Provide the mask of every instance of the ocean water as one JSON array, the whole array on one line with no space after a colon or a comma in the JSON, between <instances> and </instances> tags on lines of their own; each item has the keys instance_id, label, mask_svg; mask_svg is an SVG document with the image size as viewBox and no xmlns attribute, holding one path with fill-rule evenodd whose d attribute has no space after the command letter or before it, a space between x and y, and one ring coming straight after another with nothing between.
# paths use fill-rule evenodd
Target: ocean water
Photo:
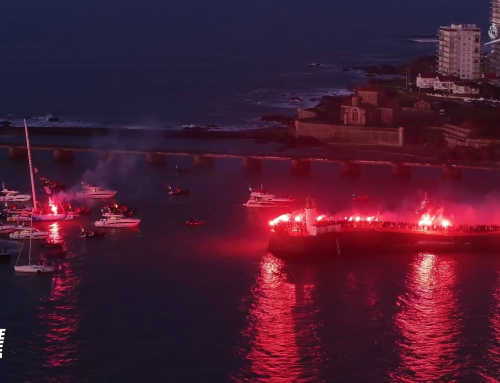
<instances>
[{"instance_id":1,"label":"ocean water","mask_svg":"<svg viewBox=\"0 0 500 383\"><path fill-rule=\"evenodd\" d=\"M431 42L439 26L454 23L477 23L487 31L489 0L458 0L385 1L361 0L351 3L340 0L315 0L311 2L292 0L238 2L218 0L207 3L199 0L169 1L75 0L70 5L62 0L6 2L0 27L0 46L2 50L0 69L1 102L0 117L17 123L25 116L41 118L50 114L61 118L64 125L115 125L123 127L164 128L176 129L186 125L216 124L222 129L238 129L260 126L256 120L267 114L293 114L297 108L314 105L310 99L345 91L346 86L366 82L363 73L345 73L337 71L343 66L401 62L419 55L436 53L435 42ZM304 101L290 101L292 96L300 96ZM309 63L322 63L324 66L310 67ZM30 125L45 123L31 120Z\"/></svg>"},{"instance_id":2,"label":"ocean water","mask_svg":"<svg viewBox=\"0 0 500 383\"><path fill-rule=\"evenodd\" d=\"M335 259L322 264L289 264L266 252L270 220L284 212L280 209L249 210L240 205L248 199L248 185L263 185L274 193L296 195L298 209L309 194L316 198L319 210L341 215L350 208L351 193L369 194L384 214L409 215L426 190L445 207L444 213L458 223L460 210L467 212L467 219L498 223L498 191L500 180L495 172L465 171L462 182L442 182L440 169L415 169L412 179L405 182L390 179L390 168L383 166L365 166L359 178L339 178L339 165L313 163L310 176L292 176L286 161L264 161L262 173L244 173L239 160L217 159L213 168L175 175L173 165L192 166L191 157L170 157L167 168L147 166L143 156L125 155L105 161L92 154L78 153L73 164L53 164L50 152L34 152L34 161L40 173L72 186L82 181L93 181L118 191L116 200L138 208L139 228L107 230L107 239L85 240L77 237L81 227L90 228L99 217L100 202L89 203L94 213L69 222L34 224L49 231L51 238L65 242L68 253L53 275L15 275L12 262L0 263L0 328L7 329L0 368L1 382L191 382L195 381L338 382L494 381L500 378L500 322L499 318L500 266L499 254L427 253L372 255ZM11 161L1 153L2 178L24 191L30 190L26 161ZM166 195L166 183L191 190L191 195L173 198ZM187 227L184 222L191 217L205 221L202 227ZM33 259L38 259L43 250L33 243ZM21 263L28 261L26 248L21 254Z\"/></svg>"}]
</instances>

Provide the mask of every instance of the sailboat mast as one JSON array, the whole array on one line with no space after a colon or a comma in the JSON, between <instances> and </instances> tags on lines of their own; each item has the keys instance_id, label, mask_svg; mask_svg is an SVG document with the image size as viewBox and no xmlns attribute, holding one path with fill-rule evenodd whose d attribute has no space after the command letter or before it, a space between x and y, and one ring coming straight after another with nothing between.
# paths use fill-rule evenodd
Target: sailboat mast
<instances>
[{"instance_id":1,"label":"sailboat mast","mask_svg":"<svg viewBox=\"0 0 500 383\"><path fill-rule=\"evenodd\" d=\"M35 210L37 207L37 203L35 190L34 181L33 171L31 154L30 145L28 134L27 123L26 125L26 120L24 120L25 133L26 137L26 141L27 149L29 164L30 175L32 191L33 199L33 203Z\"/></svg>"}]
</instances>

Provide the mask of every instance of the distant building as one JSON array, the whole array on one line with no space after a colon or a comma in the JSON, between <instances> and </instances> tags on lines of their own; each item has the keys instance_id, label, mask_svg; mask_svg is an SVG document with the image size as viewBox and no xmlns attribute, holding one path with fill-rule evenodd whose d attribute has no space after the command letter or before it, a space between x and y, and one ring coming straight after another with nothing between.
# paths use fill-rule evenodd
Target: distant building
<instances>
[{"instance_id":1,"label":"distant building","mask_svg":"<svg viewBox=\"0 0 500 383\"><path fill-rule=\"evenodd\" d=\"M497 87L500 86L500 77L495 73L490 72L486 72L481 74L478 80L475 80L480 84L482 84L487 83Z\"/></svg>"},{"instance_id":2,"label":"distant building","mask_svg":"<svg viewBox=\"0 0 500 383\"><path fill-rule=\"evenodd\" d=\"M459 81L453 83L453 88L452 90L453 94L472 95L479 95L480 93L480 87L476 82L470 81Z\"/></svg>"},{"instance_id":3,"label":"distant building","mask_svg":"<svg viewBox=\"0 0 500 383\"><path fill-rule=\"evenodd\" d=\"M461 79L474 79L478 78L480 71L480 50L481 30L474 24L453 24L448 27L441 27L439 30L439 63L438 72L443 75L457 76Z\"/></svg>"},{"instance_id":4,"label":"distant building","mask_svg":"<svg viewBox=\"0 0 500 383\"><path fill-rule=\"evenodd\" d=\"M446 91L451 93L453 88L453 83L461 80L459 79L461 78L454 76L447 76L439 75L435 78L434 83L434 90L441 91Z\"/></svg>"},{"instance_id":5,"label":"distant building","mask_svg":"<svg viewBox=\"0 0 500 383\"><path fill-rule=\"evenodd\" d=\"M492 51L489 55L489 67L491 71L499 75L500 75L500 42L491 44ZM500 0L491 0L491 25L496 26L499 31L500 29ZM500 35L497 37L500 38Z\"/></svg>"},{"instance_id":6,"label":"distant building","mask_svg":"<svg viewBox=\"0 0 500 383\"><path fill-rule=\"evenodd\" d=\"M433 89L434 87L434 82L436 78L439 75L436 73L419 73L416 79L416 84L417 88L424 89Z\"/></svg>"},{"instance_id":7,"label":"distant building","mask_svg":"<svg viewBox=\"0 0 500 383\"><path fill-rule=\"evenodd\" d=\"M394 124L396 118L395 114L395 110L399 108L397 104L385 102L386 96L384 91L376 87L367 86L359 88L351 99L345 102L341 107L341 114L340 119L345 125L360 126L373 126L382 125L389 126Z\"/></svg>"}]
</instances>

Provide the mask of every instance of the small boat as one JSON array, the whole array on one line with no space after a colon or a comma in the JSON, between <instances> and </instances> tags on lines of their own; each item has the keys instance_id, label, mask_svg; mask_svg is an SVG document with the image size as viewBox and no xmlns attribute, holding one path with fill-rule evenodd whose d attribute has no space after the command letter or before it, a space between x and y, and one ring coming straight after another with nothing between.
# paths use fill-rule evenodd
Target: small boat
<instances>
[{"instance_id":1,"label":"small boat","mask_svg":"<svg viewBox=\"0 0 500 383\"><path fill-rule=\"evenodd\" d=\"M250 207L285 207L289 205L295 201L295 199L289 196L283 197L279 197L266 191L262 187L259 189L253 188L249 188L251 193L250 198L243 206Z\"/></svg>"},{"instance_id":2,"label":"small boat","mask_svg":"<svg viewBox=\"0 0 500 383\"><path fill-rule=\"evenodd\" d=\"M204 222L202 221L197 220L193 219L189 219L191 220L186 221L186 225L191 226L200 226L204 224Z\"/></svg>"},{"instance_id":3,"label":"small boat","mask_svg":"<svg viewBox=\"0 0 500 383\"><path fill-rule=\"evenodd\" d=\"M175 172L179 173L183 173L191 171L190 170L189 168L185 168L180 166L175 166Z\"/></svg>"},{"instance_id":4,"label":"small boat","mask_svg":"<svg viewBox=\"0 0 500 383\"><path fill-rule=\"evenodd\" d=\"M81 238L104 238L106 234L103 232L97 230L85 231L83 229L79 236Z\"/></svg>"},{"instance_id":5,"label":"small boat","mask_svg":"<svg viewBox=\"0 0 500 383\"><path fill-rule=\"evenodd\" d=\"M15 231L15 226L9 225L5 225L1 223L0 224L0 234L9 234Z\"/></svg>"},{"instance_id":6,"label":"small boat","mask_svg":"<svg viewBox=\"0 0 500 383\"><path fill-rule=\"evenodd\" d=\"M115 227L119 228L126 227L135 227L139 225L140 219L133 218L129 218L122 216L117 215L113 215L113 216L106 218L100 220L95 222L95 226L98 227L112 228Z\"/></svg>"},{"instance_id":7,"label":"small boat","mask_svg":"<svg viewBox=\"0 0 500 383\"><path fill-rule=\"evenodd\" d=\"M186 189L182 190L178 188L172 189L173 188L169 185L167 185L168 187L168 195L189 195L189 190Z\"/></svg>"},{"instance_id":8,"label":"small boat","mask_svg":"<svg viewBox=\"0 0 500 383\"><path fill-rule=\"evenodd\" d=\"M9 213L7 220L9 222L30 222L31 220L31 213L26 212L24 213Z\"/></svg>"},{"instance_id":9,"label":"small boat","mask_svg":"<svg viewBox=\"0 0 500 383\"><path fill-rule=\"evenodd\" d=\"M19 206L16 204L15 204L4 209L4 212L9 213L31 213L32 209L32 207L29 207L25 205Z\"/></svg>"},{"instance_id":10,"label":"small boat","mask_svg":"<svg viewBox=\"0 0 500 383\"><path fill-rule=\"evenodd\" d=\"M18 230L13 231L15 232L10 233L9 237L12 239L28 239L37 240L46 239L48 236L48 232L41 231L35 228L29 227L25 227L25 228Z\"/></svg>"},{"instance_id":11,"label":"small boat","mask_svg":"<svg viewBox=\"0 0 500 383\"><path fill-rule=\"evenodd\" d=\"M105 190L99 187L91 185L83 185L82 190L81 192L77 192L76 195L77 198L103 199L111 198L115 196L117 191Z\"/></svg>"}]
</instances>

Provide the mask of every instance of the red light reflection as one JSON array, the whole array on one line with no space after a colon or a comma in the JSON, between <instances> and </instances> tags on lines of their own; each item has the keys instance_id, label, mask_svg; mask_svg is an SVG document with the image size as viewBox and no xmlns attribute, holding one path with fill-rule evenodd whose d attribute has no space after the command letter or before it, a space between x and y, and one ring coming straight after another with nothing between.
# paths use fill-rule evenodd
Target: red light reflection
<instances>
[{"instance_id":1,"label":"red light reflection","mask_svg":"<svg viewBox=\"0 0 500 383\"><path fill-rule=\"evenodd\" d=\"M419 254L411 266L411 270L405 282L406 293L400 297L401 311L396 315L395 322L396 330L401 334L398 342L401 366L392 376L394 381L401 382L430 381L447 381L447 374L457 369L457 352L461 330L461 314L457 303L456 288L457 280L456 261L438 257L432 254Z\"/></svg>"},{"instance_id":2,"label":"red light reflection","mask_svg":"<svg viewBox=\"0 0 500 383\"><path fill-rule=\"evenodd\" d=\"M77 300L76 289L80 282L80 277L67 268L61 270L53 276L51 290L47 298L42 298L38 316L44 332L42 335L46 337L45 348L39 352L46 357L46 365L50 367L65 366L72 364L74 361L78 343L71 338L77 329L79 322L78 304Z\"/></svg>"},{"instance_id":3,"label":"red light reflection","mask_svg":"<svg viewBox=\"0 0 500 383\"><path fill-rule=\"evenodd\" d=\"M60 231L60 227L58 222L55 222L50 225L49 226L49 241L51 242L58 243L63 242L63 239Z\"/></svg>"},{"instance_id":4,"label":"red light reflection","mask_svg":"<svg viewBox=\"0 0 500 383\"><path fill-rule=\"evenodd\" d=\"M300 381L305 376L316 376L322 359L319 343L316 333L318 326L311 320L315 310L315 289L315 285L299 285L287 282L283 262L269 254L263 258L260 267L260 273L257 278L249 299L250 306L247 318L248 326L243 332L245 345L242 353L247 365L240 372L242 378L249 376L274 382L287 382Z\"/></svg>"}]
</instances>

